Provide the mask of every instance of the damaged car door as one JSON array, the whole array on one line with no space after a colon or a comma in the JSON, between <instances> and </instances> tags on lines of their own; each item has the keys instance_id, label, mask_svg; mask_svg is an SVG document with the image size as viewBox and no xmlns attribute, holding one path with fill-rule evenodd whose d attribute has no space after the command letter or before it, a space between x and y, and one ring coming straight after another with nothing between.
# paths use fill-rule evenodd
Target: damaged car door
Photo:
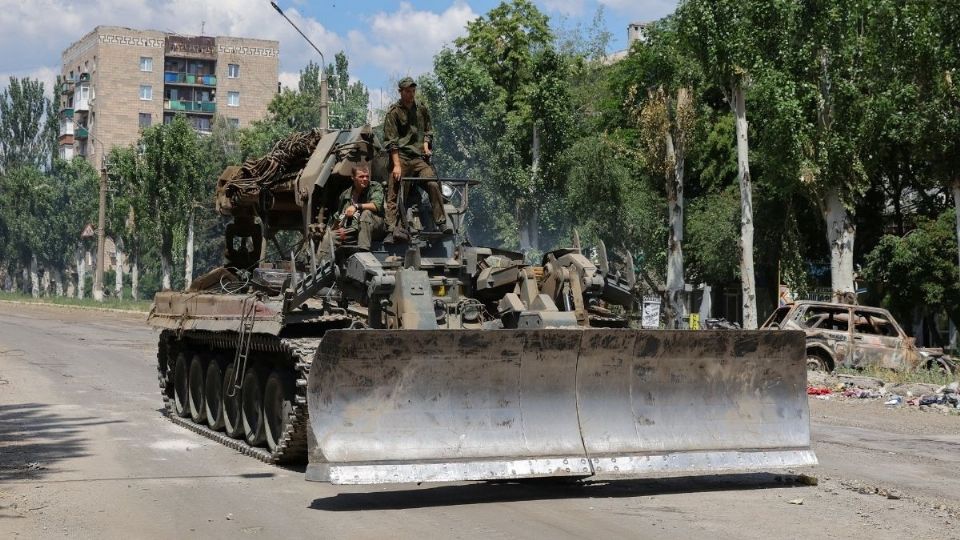
<instances>
[{"instance_id":1,"label":"damaged car door","mask_svg":"<svg viewBox=\"0 0 960 540\"><path fill-rule=\"evenodd\" d=\"M897 370L902 370L909 367L908 359L911 349L902 330L890 316L878 311L863 309L854 309L853 345L854 349L852 365L859 368L876 367Z\"/></svg>"},{"instance_id":2,"label":"damaged car door","mask_svg":"<svg viewBox=\"0 0 960 540\"><path fill-rule=\"evenodd\" d=\"M834 361L835 366L848 365L851 357L851 334L849 322L851 317L851 310L848 306L836 305L808 305L798 317L800 324L806 332L808 349L819 344L828 351L833 351Z\"/></svg>"}]
</instances>

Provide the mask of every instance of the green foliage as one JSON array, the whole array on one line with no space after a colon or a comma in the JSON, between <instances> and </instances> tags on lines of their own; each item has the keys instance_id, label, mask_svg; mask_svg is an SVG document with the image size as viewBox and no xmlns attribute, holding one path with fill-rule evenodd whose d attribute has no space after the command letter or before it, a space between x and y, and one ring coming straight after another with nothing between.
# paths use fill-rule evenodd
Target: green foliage
<instances>
[{"instance_id":1,"label":"green foliage","mask_svg":"<svg viewBox=\"0 0 960 540\"><path fill-rule=\"evenodd\" d=\"M438 168L443 175L463 175L484 180L482 186L473 192L474 214L470 230L475 241L518 247L524 240L517 229L535 229L540 240L523 247L538 250L559 241L566 233L565 185L568 163L563 156L575 136L574 113L570 82L574 60L555 49L547 18L530 1L503 2L487 14L468 24L468 34L456 41L456 49L445 49L434 58L434 76L424 78L419 89L430 107L435 124Z\"/></svg>"},{"instance_id":2,"label":"green foliage","mask_svg":"<svg viewBox=\"0 0 960 540\"><path fill-rule=\"evenodd\" d=\"M0 92L0 174L20 166L43 168L48 167L52 153L51 140L47 118L57 117L52 105L44 95L43 82L27 78L19 79L11 76L7 88Z\"/></svg>"},{"instance_id":3,"label":"green foliage","mask_svg":"<svg viewBox=\"0 0 960 540\"><path fill-rule=\"evenodd\" d=\"M239 134L240 153L243 158L258 157L266 153L280 140L295 131L305 131L320 127L321 66L311 61L301 70L296 91L286 88L276 95L268 106L269 117L252 123ZM349 61L342 51L336 54L333 63L327 65L325 74L328 84L329 123L331 128L340 129L361 126L368 122L369 91L361 82L350 82Z\"/></svg>"},{"instance_id":4,"label":"green foliage","mask_svg":"<svg viewBox=\"0 0 960 540\"><path fill-rule=\"evenodd\" d=\"M739 279L739 262L736 256L739 236L740 204L738 187L732 185L717 193L709 193L698 198L688 205L684 254L689 276L687 282L725 283Z\"/></svg>"},{"instance_id":5,"label":"green foliage","mask_svg":"<svg viewBox=\"0 0 960 540\"><path fill-rule=\"evenodd\" d=\"M666 201L657 191L651 188L651 182L638 166L638 155L604 134L582 137L571 147L567 155L570 162L566 207L577 209L570 224L580 232L586 243L603 240L607 247L631 251L641 262L640 269L659 275L663 274L666 258Z\"/></svg>"},{"instance_id":6,"label":"green foliage","mask_svg":"<svg viewBox=\"0 0 960 540\"><path fill-rule=\"evenodd\" d=\"M960 277L957 265L958 260L954 210L940 215L937 219L921 221L918 227L903 237L887 235L867 255L863 275L864 279L876 289L875 295L901 319L908 320L915 306L919 306L926 313L944 310L955 324L960 324Z\"/></svg>"}]
</instances>

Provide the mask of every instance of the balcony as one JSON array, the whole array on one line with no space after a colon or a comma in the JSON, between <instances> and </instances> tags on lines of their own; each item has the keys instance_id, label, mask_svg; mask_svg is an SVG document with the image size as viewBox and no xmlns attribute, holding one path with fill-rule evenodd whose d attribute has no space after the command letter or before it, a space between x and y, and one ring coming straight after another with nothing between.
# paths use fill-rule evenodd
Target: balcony
<instances>
[{"instance_id":1,"label":"balcony","mask_svg":"<svg viewBox=\"0 0 960 540\"><path fill-rule=\"evenodd\" d=\"M71 107L64 107L66 108L61 109L61 118L67 119L68 120L72 120L74 117L74 109Z\"/></svg>"},{"instance_id":2,"label":"balcony","mask_svg":"<svg viewBox=\"0 0 960 540\"><path fill-rule=\"evenodd\" d=\"M61 119L59 131L59 136L62 137L66 135L74 135L74 124L72 120L65 119Z\"/></svg>"},{"instance_id":3,"label":"balcony","mask_svg":"<svg viewBox=\"0 0 960 540\"><path fill-rule=\"evenodd\" d=\"M200 75L191 73L164 71L164 84L177 84L215 87L217 83L217 77L214 75Z\"/></svg>"},{"instance_id":4,"label":"balcony","mask_svg":"<svg viewBox=\"0 0 960 540\"><path fill-rule=\"evenodd\" d=\"M215 102L207 101L168 100L167 100L164 101L164 109L169 111L184 112L198 114L213 114L217 111Z\"/></svg>"},{"instance_id":5,"label":"balcony","mask_svg":"<svg viewBox=\"0 0 960 540\"><path fill-rule=\"evenodd\" d=\"M74 81L65 80L60 83L58 90L61 95L68 95L73 93L75 84Z\"/></svg>"},{"instance_id":6,"label":"balcony","mask_svg":"<svg viewBox=\"0 0 960 540\"><path fill-rule=\"evenodd\" d=\"M75 137L78 139L86 139L89 137L89 133L87 128L78 126L75 131Z\"/></svg>"}]
</instances>

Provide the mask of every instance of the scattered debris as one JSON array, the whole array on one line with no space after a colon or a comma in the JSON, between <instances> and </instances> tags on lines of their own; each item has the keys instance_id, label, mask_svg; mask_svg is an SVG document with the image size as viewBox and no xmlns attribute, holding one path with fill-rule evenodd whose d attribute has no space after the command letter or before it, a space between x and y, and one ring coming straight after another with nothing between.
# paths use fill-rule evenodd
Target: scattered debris
<instances>
[{"instance_id":1,"label":"scattered debris","mask_svg":"<svg viewBox=\"0 0 960 540\"><path fill-rule=\"evenodd\" d=\"M916 407L923 412L939 412L943 414L960 414L960 380L943 386L925 383L888 384L881 380L872 377L853 375L830 375L814 371L808 371L808 379L807 394L821 400L828 400L834 397L844 400L875 400L882 399L887 408Z\"/></svg>"},{"instance_id":2,"label":"scattered debris","mask_svg":"<svg viewBox=\"0 0 960 540\"><path fill-rule=\"evenodd\" d=\"M788 501L789 504L799 505L803 505L804 503L804 499L802 498L798 498Z\"/></svg>"}]
</instances>

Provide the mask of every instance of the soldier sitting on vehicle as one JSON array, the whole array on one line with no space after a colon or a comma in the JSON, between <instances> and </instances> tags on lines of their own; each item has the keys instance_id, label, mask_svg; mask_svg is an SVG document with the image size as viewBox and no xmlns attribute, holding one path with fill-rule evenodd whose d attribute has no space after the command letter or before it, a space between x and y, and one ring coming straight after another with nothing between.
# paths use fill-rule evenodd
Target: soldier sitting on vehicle
<instances>
[{"instance_id":1,"label":"soldier sitting on vehicle","mask_svg":"<svg viewBox=\"0 0 960 540\"><path fill-rule=\"evenodd\" d=\"M337 211L327 229L327 234L332 234L336 247L352 244L369 251L373 241L382 239L385 235L385 228L383 216L384 204L383 190L379 183L371 183L369 167L365 165L359 165L352 168L352 186L344 190L338 198ZM321 245L320 252L325 254L329 252L329 239L325 238Z\"/></svg>"},{"instance_id":2,"label":"soldier sitting on vehicle","mask_svg":"<svg viewBox=\"0 0 960 540\"><path fill-rule=\"evenodd\" d=\"M400 99L390 107L384 120L384 135L392 169L389 174L386 207L386 222L394 241L403 241L407 236L400 219L400 214L405 209L398 209L398 197L402 177L436 178L437 174L429 162L432 154L430 147L433 135L430 114L426 105L415 100L416 84L412 78L406 77L399 81ZM438 181L427 181L419 185L428 192L432 211L433 220L438 230L446 232L452 230L447 226L441 190ZM409 201L408 194L411 186L408 184L403 186L404 201Z\"/></svg>"}]
</instances>

